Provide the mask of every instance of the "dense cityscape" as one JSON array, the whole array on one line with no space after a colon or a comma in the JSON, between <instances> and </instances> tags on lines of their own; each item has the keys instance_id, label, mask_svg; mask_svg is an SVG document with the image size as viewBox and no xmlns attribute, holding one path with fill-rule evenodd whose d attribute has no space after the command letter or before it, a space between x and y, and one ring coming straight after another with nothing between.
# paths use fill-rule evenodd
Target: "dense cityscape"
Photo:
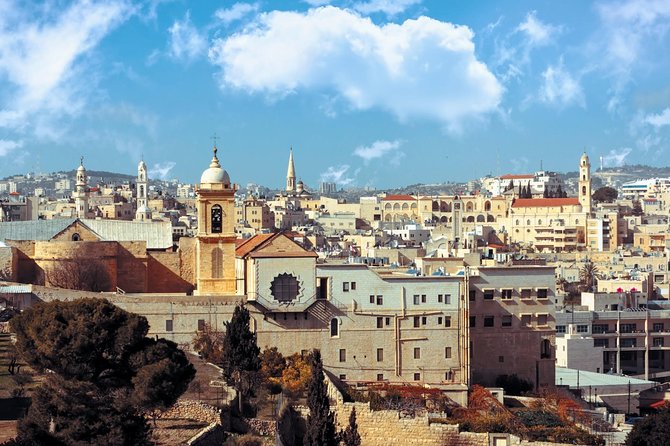
<instances>
[{"instance_id":1,"label":"dense cityscape","mask_svg":"<svg viewBox=\"0 0 670 446\"><path fill-rule=\"evenodd\" d=\"M670 168L666 154L670 137L670 7L667 0L636 0L544 2L517 0L502 5L430 0L299 0L252 2L179 2L159 0L66 0L59 2L0 0L0 285L0 446L173 446L534 446L670 446L670 275Z\"/></svg>"}]
</instances>

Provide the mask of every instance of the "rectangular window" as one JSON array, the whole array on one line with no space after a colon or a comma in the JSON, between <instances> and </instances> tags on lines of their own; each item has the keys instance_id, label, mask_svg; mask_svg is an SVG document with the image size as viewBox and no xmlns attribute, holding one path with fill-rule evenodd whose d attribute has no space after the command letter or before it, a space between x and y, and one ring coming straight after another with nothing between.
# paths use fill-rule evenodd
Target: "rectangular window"
<instances>
[{"instance_id":1,"label":"rectangular window","mask_svg":"<svg viewBox=\"0 0 670 446\"><path fill-rule=\"evenodd\" d=\"M377 317L377 328L383 328L383 321L384 323L383 317Z\"/></svg>"},{"instance_id":2,"label":"rectangular window","mask_svg":"<svg viewBox=\"0 0 670 446\"><path fill-rule=\"evenodd\" d=\"M339 352L339 362L346 362L346 349L340 349Z\"/></svg>"},{"instance_id":3,"label":"rectangular window","mask_svg":"<svg viewBox=\"0 0 670 446\"><path fill-rule=\"evenodd\" d=\"M546 326L548 323L548 315L546 314L538 314L537 317L537 322L538 326Z\"/></svg>"},{"instance_id":4,"label":"rectangular window","mask_svg":"<svg viewBox=\"0 0 670 446\"><path fill-rule=\"evenodd\" d=\"M346 374L340 374L339 377L340 380L346 380L347 378L346 379Z\"/></svg>"},{"instance_id":5,"label":"rectangular window","mask_svg":"<svg viewBox=\"0 0 670 446\"><path fill-rule=\"evenodd\" d=\"M540 299L547 299L548 297L548 290L546 289L538 289L537 292L537 298Z\"/></svg>"},{"instance_id":6,"label":"rectangular window","mask_svg":"<svg viewBox=\"0 0 670 446\"><path fill-rule=\"evenodd\" d=\"M446 294L445 297L445 304L450 305L451 303L451 296L450 294Z\"/></svg>"},{"instance_id":7,"label":"rectangular window","mask_svg":"<svg viewBox=\"0 0 670 446\"><path fill-rule=\"evenodd\" d=\"M627 323L625 324L621 324L620 327L620 332L623 333L631 333L636 332L636 324L634 323Z\"/></svg>"},{"instance_id":8,"label":"rectangular window","mask_svg":"<svg viewBox=\"0 0 670 446\"><path fill-rule=\"evenodd\" d=\"M451 316L445 316L445 327L450 328L451 326Z\"/></svg>"},{"instance_id":9,"label":"rectangular window","mask_svg":"<svg viewBox=\"0 0 670 446\"><path fill-rule=\"evenodd\" d=\"M376 352L377 361L380 362L384 361L383 360L383 348L378 348Z\"/></svg>"},{"instance_id":10,"label":"rectangular window","mask_svg":"<svg viewBox=\"0 0 670 446\"><path fill-rule=\"evenodd\" d=\"M204 331L205 329L205 320L203 319L199 319L198 322L198 331Z\"/></svg>"},{"instance_id":11,"label":"rectangular window","mask_svg":"<svg viewBox=\"0 0 670 446\"><path fill-rule=\"evenodd\" d=\"M476 290L470 290L469 293L469 301L475 301L476 299Z\"/></svg>"},{"instance_id":12,"label":"rectangular window","mask_svg":"<svg viewBox=\"0 0 670 446\"><path fill-rule=\"evenodd\" d=\"M512 325L512 316L510 315L504 315L502 316L501 325L503 327L511 327Z\"/></svg>"},{"instance_id":13,"label":"rectangular window","mask_svg":"<svg viewBox=\"0 0 670 446\"><path fill-rule=\"evenodd\" d=\"M383 296L381 295L377 295L376 300L376 304L379 305L383 305Z\"/></svg>"},{"instance_id":14,"label":"rectangular window","mask_svg":"<svg viewBox=\"0 0 670 446\"><path fill-rule=\"evenodd\" d=\"M424 293L424 295L421 295L421 303L426 303L427 301L427 297Z\"/></svg>"},{"instance_id":15,"label":"rectangular window","mask_svg":"<svg viewBox=\"0 0 670 446\"><path fill-rule=\"evenodd\" d=\"M413 324L414 328L416 328L420 327L420 317L416 316L413 319Z\"/></svg>"},{"instance_id":16,"label":"rectangular window","mask_svg":"<svg viewBox=\"0 0 670 446\"><path fill-rule=\"evenodd\" d=\"M377 374L377 381L384 381L384 375L382 374Z\"/></svg>"},{"instance_id":17,"label":"rectangular window","mask_svg":"<svg viewBox=\"0 0 670 446\"><path fill-rule=\"evenodd\" d=\"M390 317L386 317L385 320L385 325L388 326L390 325L390 322L391 318Z\"/></svg>"},{"instance_id":18,"label":"rectangular window","mask_svg":"<svg viewBox=\"0 0 670 446\"><path fill-rule=\"evenodd\" d=\"M170 320L166 320L165 325L166 328L164 329L168 332L172 332L173 330L173 321L171 318Z\"/></svg>"},{"instance_id":19,"label":"rectangular window","mask_svg":"<svg viewBox=\"0 0 670 446\"><path fill-rule=\"evenodd\" d=\"M638 341L634 338L630 339L628 339L625 338L620 340L621 344L621 347L628 347L628 348L632 347L636 347L636 341Z\"/></svg>"},{"instance_id":20,"label":"rectangular window","mask_svg":"<svg viewBox=\"0 0 670 446\"><path fill-rule=\"evenodd\" d=\"M414 381L419 381L421 380L421 376L420 373L414 373Z\"/></svg>"},{"instance_id":21,"label":"rectangular window","mask_svg":"<svg viewBox=\"0 0 670 446\"><path fill-rule=\"evenodd\" d=\"M471 328L477 327L476 326L476 316L470 316L469 319L469 324Z\"/></svg>"},{"instance_id":22,"label":"rectangular window","mask_svg":"<svg viewBox=\"0 0 670 446\"><path fill-rule=\"evenodd\" d=\"M664 328L664 324L662 323L653 323L653 331L656 332L663 332Z\"/></svg>"},{"instance_id":23,"label":"rectangular window","mask_svg":"<svg viewBox=\"0 0 670 446\"><path fill-rule=\"evenodd\" d=\"M427 317L423 316L425 317L422 317L421 321L422 323L422 325L427 325Z\"/></svg>"},{"instance_id":24,"label":"rectangular window","mask_svg":"<svg viewBox=\"0 0 670 446\"><path fill-rule=\"evenodd\" d=\"M437 299L438 303L442 303L443 301L443 296L442 294L438 294L438 298Z\"/></svg>"},{"instance_id":25,"label":"rectangular window","mask_svg":"<svg viewBox=\"0 0 670 446\"><path fill-rule=\"evenodd\" d=\"M588 325L577 325L577 333L588 333Z\"/></svg>"},{"instance_id":26,"label":"rectangular window","mask_svg":"<svg viewBox=\"0 0 670 446\"><path fill-rule=\"evenodd\" d=\"M370 295L370 304L375 304L375 295Z\"/></svg>"},{"instance_id":27,"label":"rectangular window","mask_svg":"<svg viewBox=\"0 0 670 446\"><path fill-rule=\"evenodd\" d=\"M348 286L350 285L349 282L343 282L343 292L349 292L350 287Z\"/></svg>"},{"instance_id":28,"label":"rectangular window","mask_svg":"<svg viewBox=\"0 0 670 446\"><path fill-rule=\"evenodd\" d=\"M413 350L413 355L414 359L420 359L421 357L421 352L420 347L415 347Z\"/></svg>"},{"instance_id":29,"label":"rectangular window","mask_svg":"<svg viewBox=\"0 0 670 446\"><path fill-rule=\"evenodd\" d=\"M653 338L653 346L656 347L663 347L664 345L664 339L662 338Z\"/></svg>"},{"instance_id":30,"label":"rectangular window","mask_svg":"<svg viewBox=\"0 0 670 446\"><path fill-rule=\"evenodd\" d=\"M452 356L452 348L450 347L445 347L445 359L450 359Z\"/></svg>"},{"instance_id":31,"label":"rectangular window","mask_svg":"<svg viewBox=\"0 0 670 446\"><path fill-rule=\"evenodd\" d=\"M494 290L492 289L486 289L485 291L484 289L483 296L484 300L492 300L494 297Z\"/></svg>"},{"instance_id":32,"label":"rectangular window","mask_svg":"<svg viewBox=\"0 0 670 446\"><path fill-rule=\"evenodd\" d=\"M556 328L556 333L566 333L566 326L564 325L557 325Z\"/></svg>"},{"instance_id":33,"label":"rectangular window","mask_svg":"<svg viewBox=\"0 0 670 446\"><path fill-rule=\"evenodd\" d=\"M499 363L504 363L504 356L499 356Z\"/></svg>"},{"instance_id":34,"label":"rectangular window","mask_svg":"<svg viewBox=\"0 0 670 446\"><path fill-rule=\"evenodd\" d=\"M443 319L442 317L438 317L437 320L437 325L440 325L441 327L442 323L442 319Z\"/></svg>"},{"instance_id":35,"label":"rectangular window","mask_svg":"<svg viewBox=\"0 0 670 446\"><path fill-rule=\"evenodd\" d=\"M531 324L531 315L521 315L521 325L524 326L530 326Z\"/></svg>"},{"instance_id":36,"label":"rectangular window","mask_svg":"<svg viewBox=\"0 0 670 446\"><path fill-rule=\"evenodd\" d=\"M607 333L608 329L608 325L606 324L593 324L592 327L592 333L597 334Z\"/></svg>"},{"instance_id":37,"label":"rectangular window","mask_svg":"<svg viewBox=\"0 0 670 446\"><path fill-rule=\"evenodd\" d=\"M419 305L420 301L420 297L417 293L417 295L413 295L413 301L414 305Z\"/></svg>"},{"instance_id":38,"label":"rectangular window","mask_svg":"<svg viewBox=\"0 0 670 446\"><path fill-rule=\"evenodd\" d=\"M502 289L501 292L501 299L507 300L508 299L512 299L513 294L513 290L511 289Z\"/></svg>"},{"instance_id":39,"label":"rectangular window","mask_svg":"<svg viewBox=\"0 0 670 446\"><path fill-rule=\"evenodd\" d=\"M521 289L520 291L520 295L521 299L531 299L531 289Z\"/></svg>"},{"instance_id":40,"label":"rectangular window","mask_svg":"<svg viewBox=\"0 0 670 446\"><path fill-rule=\"evenodd\" d=\"M609 339L594 339L594 347L603 347L608 348L609 346Z\"/></svg>"},{"instance_id":41,"label":"rectangular window","mask_svg":"<svg viewBox=\"0 0 670 446\"><path fill-rule=\"evenodd\" d=\"M484 320L483 325L485 327L494 327L494 316L484 316Z\"/></svg>"},{"instance_id":42,"label":"rectangular window","mask_svg":"<svg viewBox=\"0 0 670 446\"><path fill-rule=\"evenodd\" d=\"M350 285L350 289L353 290L351 291L356 290L356 282L351 282Z\"/></svg>"}]
</instances>

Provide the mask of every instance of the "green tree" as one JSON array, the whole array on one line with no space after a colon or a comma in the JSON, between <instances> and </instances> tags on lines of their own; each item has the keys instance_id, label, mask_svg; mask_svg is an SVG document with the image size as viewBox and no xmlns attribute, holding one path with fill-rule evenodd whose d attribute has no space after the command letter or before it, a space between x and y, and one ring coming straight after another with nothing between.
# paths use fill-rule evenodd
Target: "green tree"
<instances>
[{"instance_id":1,"label":"green tree","mask_svg":"<svg viewBox=\"0 0 670 446\"><path fill-rule=\"evenodd\" d=\"M223 353L223 333L217 330L211 324L206 323L203 330L197 331L193 341L193 349L197 352L207 361L217 364L222 363Z\"/></svg>"},{"instance_id":2,"label":"green tree","mask_svg":"<svg viewBox=\"0 0 670 446\"><path fill-rule=\"evenodd\" d=\"M260 350L257 344L256 335L250 331L250 319L249 310L238 304L230 321L224 323L225 329L223 340L221 365L223 370L223 377L229 385L234 386L237 391L238 409L242 412L242 398L250 393L256 374L261 369L261 362L259 356Z\"/></svg>"},{"instance_id":3,"label":"green tree","mask_svg":"<svg viewBox=\"0 0 670 446\"><path fill-rule=\"evenodd\" d=\"M361 446L361 438L358 432L356 417L356 411L354 406L350 414L348 427L343 431L341 435L341 439L345 446Z\"/></svg>"},{"instance_id":4,"label":"green tree","mask_svg":"<svg viewBox=\"0 0 670 446\"><path fill-rule=\"evenodd\" d=\"M632 205L632 209L631 214L634 216L640 216L644 214L643 207L642 209L641 202L638 200L633 200Z\"/></svg>"},{"instance_id":5,"label":"green tree","mask_svg":"<svg viewBox=\"0 0 670 446\"><path fill-rule=\"evenodd\" d=\"M173 342L163 339L156 340L147 338L148 324L144 317L127 312L102 299L81 299L77 301L41 303L30 308L11 320L11 328L16 334L18 351L30 366L40 371L49 370L44 383L36 390L30 410L19 424L18 443L34 445L75 445L84 444L139 445L148 444L148 426L143 415L144 411L171 406L185 390L195 374L195 370L186 357Z\"/></svg>"},{"instance_id":6,"label":"green tree","mask_svg":"<svg viewBox=\"0 0 670 446\"><path fill-rule=\"evenodd\" d=\"M323 366L319 349L314 351L312 357L312 373L308 385L308 395L307 402L310 413L307 418L307 423L304 441L304 446L337 446L338 444L334 420L334 414L330 409L329 400L323 374Z\"/></svg>"},{"instance_id":7,"label":"green tree","mask_svg":"<svg viewBox=\"0 0 670 446\"><path fill-rule=\"evenodd\" d=\"M615 201L618 197L618 193L616 189L608 186L605 186L598 189L593 193L592 198L596 202L604 202L611 203Z\"/></svg>"},{"instance_id":8,"label":"green tree","mask_svg":"<svg viewBox=\"0 0 670 446\"><path fill-rule=\"evenodd\" d=\"M670 438L670 406L667 406L656 414L647 416L641 421L637 423L627 437L626 442L626 446L663 446L667 445Z\"/></svg>"}]
</instances>

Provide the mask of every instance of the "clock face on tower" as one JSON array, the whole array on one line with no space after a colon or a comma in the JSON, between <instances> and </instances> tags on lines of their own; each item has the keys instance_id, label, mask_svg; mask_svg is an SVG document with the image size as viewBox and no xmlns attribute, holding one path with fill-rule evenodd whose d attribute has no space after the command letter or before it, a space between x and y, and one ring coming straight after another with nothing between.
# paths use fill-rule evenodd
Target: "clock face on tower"
<instances>
[{"instance_id":1,"label":"clock face on tower","mask_svg":"<svg viewBox=\"0 0 670 446\"><path fill-rule=\"evenodd\" d=\"M218 205L214 205L211 210L211 233L222 233L222 208Z\"/></svg>"}]
</instances>

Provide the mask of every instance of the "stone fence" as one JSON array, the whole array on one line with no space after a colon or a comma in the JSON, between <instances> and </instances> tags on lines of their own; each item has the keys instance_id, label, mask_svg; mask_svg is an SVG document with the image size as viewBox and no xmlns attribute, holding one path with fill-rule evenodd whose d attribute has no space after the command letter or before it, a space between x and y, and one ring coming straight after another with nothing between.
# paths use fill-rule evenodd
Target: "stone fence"
<instances>
[{"instance_id":1,"label":"stone fence","mask_svg":"<svg viewBox=\"0 0 670 446\"><path fill-rule=\"evenodd\" d=\"M157 417L160 419L185 419L194 420L210 424L215 423L220 423L221 419L221 411L217 408L199 401L187 400L179 400L171 407L165 411L158 412Z\"/></svg>"}]
</instances>

